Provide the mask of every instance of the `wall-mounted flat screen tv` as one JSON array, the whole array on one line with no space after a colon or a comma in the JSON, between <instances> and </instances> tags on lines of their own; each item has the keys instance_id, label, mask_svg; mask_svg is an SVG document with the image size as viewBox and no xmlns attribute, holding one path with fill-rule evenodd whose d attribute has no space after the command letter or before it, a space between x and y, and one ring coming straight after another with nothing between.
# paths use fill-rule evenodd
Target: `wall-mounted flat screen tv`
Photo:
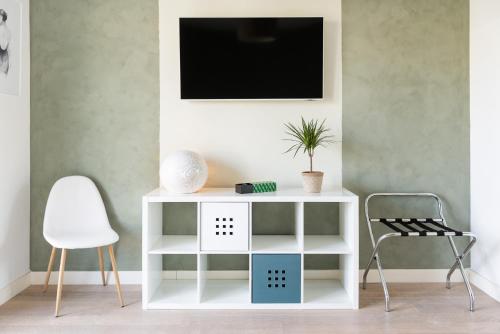
<instances>
[{"instance_id":1,"label":"wall-mounted flat screen tv","mask_svg":"<svg viewBox=\"0 0 500 334\"><path fill-rule=\"evenodd\" d=\"M323 17L267 17L263 18L179 18L180 38L180 54L181 98L193 100L230 99L321 99L323 95Z\"/></svg>"}]
</instances>

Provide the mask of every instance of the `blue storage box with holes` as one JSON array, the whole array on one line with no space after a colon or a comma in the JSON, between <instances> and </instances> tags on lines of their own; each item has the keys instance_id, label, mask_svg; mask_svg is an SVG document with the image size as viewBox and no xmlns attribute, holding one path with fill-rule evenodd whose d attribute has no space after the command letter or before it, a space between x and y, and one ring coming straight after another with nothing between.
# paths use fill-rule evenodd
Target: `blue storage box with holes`
<instances>
[{"instance_id":1,"label":"blue storage box with holes","mask_svg":"<svg viewBox=\"0 0 500 334\"><path fill-rule=\"evenodd\" d=\"M254 254L252 257L252 303L301 303L301 258L299 254Z\"/></svg>"}]
</instances>

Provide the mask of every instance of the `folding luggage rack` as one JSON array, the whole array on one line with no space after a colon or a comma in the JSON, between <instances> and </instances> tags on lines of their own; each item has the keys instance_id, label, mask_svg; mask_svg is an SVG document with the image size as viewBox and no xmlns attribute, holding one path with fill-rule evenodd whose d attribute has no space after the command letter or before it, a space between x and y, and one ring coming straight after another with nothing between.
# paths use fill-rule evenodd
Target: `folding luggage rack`
<instances>
[{"instance_id":1,"label":"folding luggage rack","mask_svg":"<svg viewBox=\"0 0 500 334\"><path fill-rule=\"evenodd\" d=\"M451 289L450 280L451 276L458 266L460 270L465 284L469 294L470 305L470 311L474 311L474 295L464 268L462 260L470 251L478 238L470 232L464 232L453 229L448 226L444 217L442 209L443 208L441 199L437 195L430 193L374 193L367 197L365 203L365 209L366 219L373 247L373 251L363 276L363 289L366 289L366 279L372 263L375 260L379 273L385 296L385 310L390 311L389 303L390 299L386 282L383 273L379 254L378 250L383 240L394 237L447 237L451 247L455 256L455 262L448 272L446 280L446 287ZM375 218L370 216L369 209L369 201L375 197L423 197L432 198L437 202L439 218ZM382 223L394 232L384 234L377 239L376 243L372 229L371 223ZM462 253L458 252L452 237L469 237L471 240Z\"/></svg>"}]
</instances>

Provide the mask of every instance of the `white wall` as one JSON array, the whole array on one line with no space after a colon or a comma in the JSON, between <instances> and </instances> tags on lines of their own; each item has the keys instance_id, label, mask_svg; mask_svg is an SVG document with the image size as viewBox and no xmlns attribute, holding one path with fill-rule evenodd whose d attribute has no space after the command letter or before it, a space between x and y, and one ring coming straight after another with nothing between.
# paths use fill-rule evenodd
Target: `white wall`
<instances>
[{"instance_id":1,"label":"white wall","mask_svg":"<svg viewBox=\"0 0 500 334\"><path fill-rule=\"evenodd\" d=\"M29 25L29 0L20 0L22 7L22 26L21 30L22 42L22 63L20 96L0 95L0 304L17 292L18 284L13 283L19 278L29 272L30 184L30 110L29 94L30 76Z\"/></svg>"},{"instance_id":2,"label":"white wall","mask_svg":"<svg viewBox=\"0 0 500 334\"><path fill-rule=\"evenodd\" d=\"M470 93L471 135L471 224L472 230L478 237L478 242L472 252L472 276L475 283L500 301L500 172L500 36L500 0L475 0L470 2Z\"/></svg>"},{"instance_id":3,"label":"white wall","mask_svg":"<svg viewBox=\"0 0 500 334\"><path fill-rule=\"evenodd\" d=\"M301 186L300 172L308 169L307 156L299 156L295 159L290 155L282 155L288 144L281 139L285 137L283 123L290 121L297 122L302 114L306 118L327 118L327 122L338 140L342 138L341 125L341 0L205 0L159 0L160 20L160 149L161 161L168 153L178 149L190 149L199 152L206 158L210 169L208 186L231 186L235 183L244 181L277 180L279 186ZM324 16L325 22L324 101L286 101L214 102L180 101L180 92L178 18L199 16ZM342 181L341 142L326 149L318 149L314 167L325 172L325 188L341 187Z\"/></svg>"}]
</instances>

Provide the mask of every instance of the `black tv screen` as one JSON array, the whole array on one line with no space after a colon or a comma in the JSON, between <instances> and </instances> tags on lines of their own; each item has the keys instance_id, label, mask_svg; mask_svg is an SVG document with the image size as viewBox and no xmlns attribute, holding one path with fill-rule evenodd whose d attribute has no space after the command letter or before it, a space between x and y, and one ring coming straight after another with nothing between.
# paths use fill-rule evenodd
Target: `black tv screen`
<instances>
[{"instance_id":1,"label":"black tv screen","mask_svg":"<svg viewBox=\"0 0 500 334\"><path fill-rule=\"evenodd\" d=\"M181 99L319 99L323 97L323 17L289 17L267 18L179 18L180 36Z\"/></svg>"}]
</instances>

